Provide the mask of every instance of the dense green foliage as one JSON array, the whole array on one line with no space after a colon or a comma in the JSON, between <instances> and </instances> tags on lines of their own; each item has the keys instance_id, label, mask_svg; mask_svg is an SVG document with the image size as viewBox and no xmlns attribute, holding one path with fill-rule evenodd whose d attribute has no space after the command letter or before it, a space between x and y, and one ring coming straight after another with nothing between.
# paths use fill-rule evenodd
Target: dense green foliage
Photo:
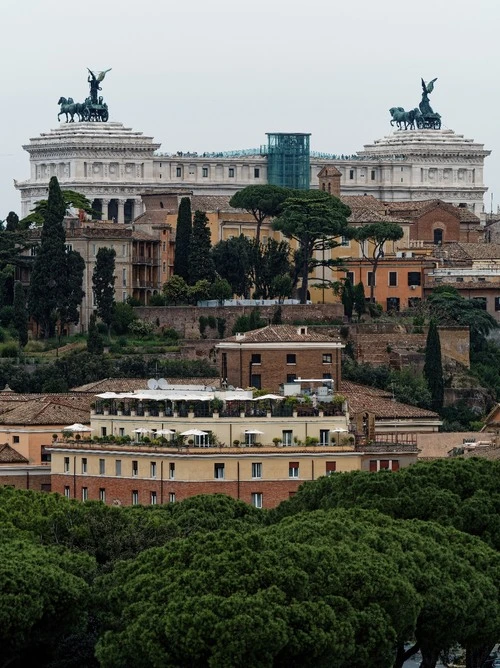
<instances>
[{"instance_id":1,"label":"dense green foliage","mask_svg":"<svg viewBox=\"0 0 500 668\"><path fill-rule=\"evenodd\" d=\"M333 197L322 191L304 191L296 194L284 202L281 213L273 222L273 229L282 232L284 236L295 241L298 247L295 254L297 273L302 279L300 294L300 303L306 303L308 296L309 273L318 262L313 259L316 252L326 248L330 249L340 245L338 238L347 233L347 219L350 214L350 209L337 198Z\"/></svg>"},{"instance_id":2,"label":"dense green foliage","mask_svg":"<svg viewBox=\"0 0 500 668\"><path fill-rule=\"evenodd\" d=\"M43 222L40 242L30 278L30 286L28 296L28 306L30 314L40 327L42 335L46 337L53 336L58 320L61 332L69 322L78 323L79 314L78 308L83 297L82 285L84 262L80 255L74 251L67 252L65 245L66 240L63 221L66 210L66 203L56 177L50 179L48 201L41 211Z\"/></svg>"},{"instance_id":3,"label":"dense green foliage","mask_svg":"<svg viewBox=\"0 0 500 668\"><path fill-rule=\"evenodd\" d=\"M258 306L252 309L249 315L239 316L236 320L232 330L232 334L242 333L265 327L269 323L262 318Z\"/></svg>"},{"instance_id":4,"label":"dense green foliage","mask_svg":"<svg viewBox=\"0 0 500 668\"><path fill-rule=\"evenodd\" d=\"M16 281L14 288L14 298L12 323L16 331L20 347L24 348L28 341L28 314L26 304L26 296L21 282Z\"/></svg>"},{"instance_id":5,"label":"dense green foliage","mask_svg":"<svg viewBox=\"0 0 500 668\"><path fill-rule=\"evenodd\" d=\"M206 280L212 283L215 278L215 267L211 252L211 237L207 214L201 211L195 211L188 258L189 268L189 284L194 285L197 281Z\"/></svg>"},{"instance_id":6,"label":"dense green foliage","mask_svg":"<svg viewBox=\"0 0 500 668\"><path fill-rule=\"evenodd\" d=\"M189 197L182 197L178 211L176 230L174 264L174 274L181 277L187 282L189 279L189 257L192 229L191 201Z\"/></svg>"},{"instance_id":7,"label":"dense green foliage","mask_svg":"<svg viewBox=\"0 0 500 668\"><path fill-rule=\"evenodd\" d=\"M115 263L116 251L112 248L100 247L96 256L96 261L92 277L92 282L97 314L106 325L109 332L113 319L113 313L115 305L114 288L116 278L115 273Z\"/></svg>"},{"instance_id":8,"label":"dense green foliage","mask_svg":"<svg viewBox=\"0 0 500 668\"><path fill-rule=\"evenodd\" d=\"M229 203L231 207L247 210L253 215L257 223L256 230L256 241L259 245L262 223L268 218L272 218L278 215L282 209L283 202L292 195L293 191L279 186L269 185L261 185L249 186L237 192L231 199Z\"/></svg>"},{"instance_id":9,"label":"dense green foliage","mask_svg":"<svg viewBox=\"0 0 500 668\"><path fill-rule=\"evenodd\" d=\"M93 502L82 504L59 496L0 488L0 558L2 660L13 668L35 665L51 668L152 666L275 667L299 666L347 668L401 668L406 658L420 649L426 668L434 668L439 655L458 643L467 651L467 668L481 668L500 633L500 463L476 460L452 460L416 465L398 472L337 474L304 484L296 495L273 511L261 511L221 495L195 497L174 505L120 508Z\"/></svg>"},{"instance_id":10,"label":"dense green foliage","mask_svg":"<svg viewBox=\"0 0 500 668\"><path fill-rule=\"evenodd\" d=\"M104 350L104 345L102 337L97 327L96 321L96 317L95 313L92 313L89 319L87 342L87 349L88 353L96 355L101 355Z\"/></svg>"},{"instance_id":11,"label":"dense green foliage","mask_svg":"<svg viewBox=\"0 0 500 668\"><path fill-rule=\"evenodd\" d=\"M431 394L432 404L432 409L438 411L443 407L444 393L444 386L440 339L436 323L433 318L430 323L426 343L425 362L423 370L423 374Z\"/></svg>"}]
</instances>

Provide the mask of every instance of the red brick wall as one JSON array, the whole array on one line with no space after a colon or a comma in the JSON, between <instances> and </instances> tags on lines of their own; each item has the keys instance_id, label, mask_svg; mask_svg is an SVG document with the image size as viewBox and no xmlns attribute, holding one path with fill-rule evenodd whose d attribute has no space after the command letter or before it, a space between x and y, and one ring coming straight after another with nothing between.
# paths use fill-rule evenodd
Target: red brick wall
<instances>
[{"instance_id":1,"label":"red brick wall","mask_svg":"<svg viewBox=\"0 0 500 668\"><path fill-rule=\"evenodd\" d=\"M171 480L148 480L120 478L95 478L88 476L57 475L52 476L52 491L57 492L63 495L65 485L70 487L71 498L82 499L82 487L88 487L88 500L98 500L100 488L106 489L106 503L111 506L115 500L119 500L121 505L132 505L132 491L137 490L139 495L139 504L150 505L150 491L156 491L158 504L169 503L169 493L175 493L175 500L179 501L196 495L222 493L250 504L252 493L263 493L263 508L273 508L296 492L304 480L296 479L273 481L226 481L222 480L199 482L187 482Z\"/></svg>"},{"instance_id":2,"label":"red brick wall","mask_svg":"<svg viewBox=\"0 0 500 668\"><path fill-rule=\"evenodd\" d=\"M322 378L323 374L330 373L335 382L334 388L340 387L340 351L329 348L312 350L310 349L302 350L290 343L288 348L268 350L255 349L255 351L249 350L235 350L230 349L221 351L227 353L227 378L230 385L246 387L251 385L251 374L261 374L261 387L275 392L279 391L279 384L287 381L287 375L294 373L296 377L309 378ZM251 359L254 352L261 355L261 364L251 364ZM332 364L323 364L323 353L332 355ZM296 364L287 364L287 354L296 354ZM222 356L219 352L219 360L222 361Z\"/></svg>"},{"instance_id":3,"label":"red brick wall","mask_svg":"<svg viewBox=\"0 0 500 668\"><path fill-rule=\"evenodd\" d=\"M9 486L14 488L27 490L28 489L35 491L50 491L51 479L50 471L42 475L30 475L28 472L21 475L11 475L3 473L0 474L0 486Z\"/></svg>"},{"instance_id":4,"label":"red brick wall","mask_svg":"<svg viewBox=\"0 0 500 668\"><path fill-rule=\"evenodd\" d=\"M460 241L460 223L458 218L451 213L439 207L436 207L419 218L414 224L410 226L410 239L415 239L434 242L434 231L437 227L443 229L443 243L455 241Z\"/></svg>"}]
</instances>

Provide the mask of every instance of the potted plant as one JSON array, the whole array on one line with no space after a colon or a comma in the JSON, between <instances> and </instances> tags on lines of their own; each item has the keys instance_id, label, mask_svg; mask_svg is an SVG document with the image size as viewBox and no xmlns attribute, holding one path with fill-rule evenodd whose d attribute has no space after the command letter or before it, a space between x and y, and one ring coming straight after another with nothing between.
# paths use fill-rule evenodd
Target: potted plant
<instances>
[{"instance_id":1,"label":"potted plant","mask_svg":"<svg viewBox=\"0 0 500 668\"><path fill-rule=\"evenodd\" d=\"M240 445L240 440L236 439L234 441L233 439L233 444L236 448L237 447Z\"/></svg>"},{"instance_id":2,"label":"potted plant","mask_svg":"<svg viewBox=\"0 0 500 668\"><path fill-rule=\"evenodd\" d=\"M103 405L103 411L104 415L109 415L110 402L104 402Z\"/></svg>"},{"instance_id":3,"label":"potted plant","mask_svg":"<svg viewBox=\"0 0 500 668\"><path fill-rule=\"evenodd\" d=\"M213 414L219 414L223 407L223 402L220 398L215 398L212 402L212 408Z\"/></svg>"},{"instance_id":4,"label":"potted plant","mask_svg":"<svg viewBox=\"0 0 500 668\"><path fill-rule=\"evenodd\" d=\"M124 404L123 402L119 402L117 406L117 415L123 415Z\"/></svg>"},{"instance_id":5,"label":"potted plant","mask_svg":"<svg viewBox=\"0 0 500 668\"><path fill-rule=\"evenodd\" d=\"M273 444L277 447L281 441L281 439L277 437L274 437L272 440Z\"/></svg>"},{"instance_id":6,"label":"potted plant","mask_svg":"<svg viewBox=\"0 0 500 668\"><path fill-rule=\"evenodd\" d=\"M163 402L159 402L158 405L159 417L164 417L165 415L165 403Z\"/></svg>"}]
</instances>

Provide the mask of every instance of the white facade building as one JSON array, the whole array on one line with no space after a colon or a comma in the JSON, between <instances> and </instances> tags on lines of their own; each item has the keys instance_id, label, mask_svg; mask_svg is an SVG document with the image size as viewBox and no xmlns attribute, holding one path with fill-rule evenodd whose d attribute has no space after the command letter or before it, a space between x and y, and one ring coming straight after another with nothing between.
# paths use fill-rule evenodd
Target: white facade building
<instances>
[{"instance_id":1,"label":"white facade building","mask_svg":"<svg viewBox=\"0 0 500 668\"><path fill-rule=\"evenodd\" d=\"M267 158L264 151L211 154L161 154L157 152L160 146L153 138L132 130L117 122L103 123L66 123L33 139L23 147L30 155L31 175L27 181L15 183L21 194L22 216L27 215L36 201L46 197L50 177L56 174L62 187L76 190L87 196L104 219L129 222L143 212L141 193L165 192L168 188L186 189L196 194L231 194L248 185L267 183ZM363 150L353 156L333 156L312 153L310 163L311 188L318 188L318 174L325 165L334 165L342 173L341 188L344 195L372 195L378 199L389 201L421 200L438 198L456 205L464 204L477 215L483 214L483 196L487 189L483 182L484 159L491 153L484 146L450 130L398 130L374 143L365 145Z\"/></svg>"}]
</instances>

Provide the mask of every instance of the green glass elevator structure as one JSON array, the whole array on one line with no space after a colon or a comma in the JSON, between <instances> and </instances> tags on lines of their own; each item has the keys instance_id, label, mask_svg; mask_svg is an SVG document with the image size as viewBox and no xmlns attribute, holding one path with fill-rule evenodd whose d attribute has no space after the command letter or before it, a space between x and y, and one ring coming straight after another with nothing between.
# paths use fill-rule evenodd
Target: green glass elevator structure
<instances>
[{"instance_id":1,"label":"green glass elevator structure","mask_svg":"<svg viewBox=\"0 0 500 668\"><path fill-rule=\"evenodd\" d=\"M268 138L267 156L268 184L291 188L308 190L310 186L310 133L266 133Z\"/></svg>"}]
</instances>

